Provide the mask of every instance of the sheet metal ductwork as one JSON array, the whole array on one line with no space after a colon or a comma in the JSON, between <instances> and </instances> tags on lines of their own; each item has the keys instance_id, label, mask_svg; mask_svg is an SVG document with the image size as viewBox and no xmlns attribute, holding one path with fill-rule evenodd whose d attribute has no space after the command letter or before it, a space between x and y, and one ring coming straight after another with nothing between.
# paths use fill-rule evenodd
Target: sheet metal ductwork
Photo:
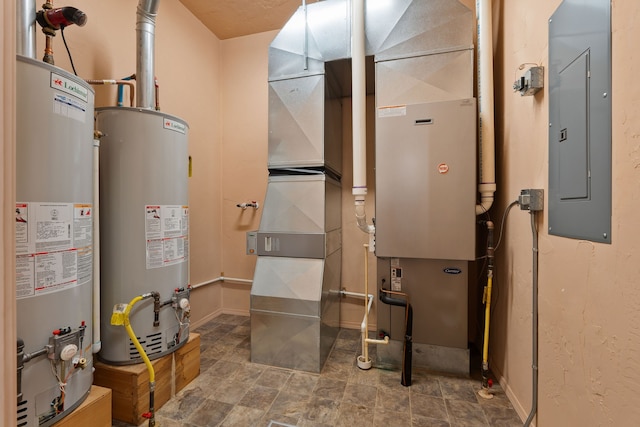
<instances>
[{"instance_id":1,"label":"sheet metal ductwork","mask_svg":"<svg viewBox=\"0 0 640 427\"><path fill-rule=\"evenodd\" d=\"M342 171L342 99L351 96L351 2L344 0L328 0L300 7L272 42L269 49L269 178L266 199L258 237L258 257L251 296L251 357L254 362L315 372L320 371L337 334L339 323L339 293L341 286L340 178ZM376 95L376 128L385 127L386 117L407 117L414 105L430 105L422 109L437 110L437 103L448 103L453 116L441 121L443 125L454 126L458 108L472 112L470 120L475 121L475 101L473 97L473 13L457 0L399 0L365 2L366 55L375 63L375 84L368 85L367 92ZM443 346L445 358L451 345L453 354L468 362L466 346L467 260L474 259L475 229L475 128L473 124L468 134L459 134L443 145L451 145L441 161L456 165L455 150L469 149L467 173L456 182L462 188L461 201L454 206L441 206L444 213L462 210L445 228L463 226L462 250L439 253L436 249L417 254L409 251L379 254L380 283L385 277L388 288L390 266L405 258L436 258L446 265L451 258L463 273L448 279L461 282L447 302L457 308L449 313L437 307L430 328L443 328L457 337L442 343L438 337L427 337L424 346ZM421 197L428 203L441 199L437 190L389 198L404 183L396 181L387 192L376 192L376 211L382 211L391 203L406 203L404 198ZM421 310L421 302L438 292L436 282L409 286L416 312ZM392 340L402 340L390 323L395 322L396 312L382 305L378 323L389 327ZM376 150L401 141L390 141L389 135L377 135ZM399 236L400 241L385 246L391 248L407 246L406 237ZM434 221L426 226L435 229L444 227ZM395 349L391 345L388 359L393 362ZM456 176L460 168L454 167L448 177ZM408 221L402 216L390 222ZM411 202L404 209L411 209Z\"/></svg>"}]
</instances>

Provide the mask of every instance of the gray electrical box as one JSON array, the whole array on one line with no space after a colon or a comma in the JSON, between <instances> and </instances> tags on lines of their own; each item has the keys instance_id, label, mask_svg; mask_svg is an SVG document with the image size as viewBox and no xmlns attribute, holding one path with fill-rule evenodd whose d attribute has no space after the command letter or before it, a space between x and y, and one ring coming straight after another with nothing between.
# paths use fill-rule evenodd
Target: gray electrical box
<instances>
[{"instance_id":1,"label":"gray electrical box","mask_svg":"<svg viewBox=\"0 0 640 427\"><path fill-rule=\"evenodd\" d=\"M610 0L592 0L587 3L564 0L549 20L549 225L549 234L606 243L611 243L611 51Z\"/></svg>"}]
</instances>

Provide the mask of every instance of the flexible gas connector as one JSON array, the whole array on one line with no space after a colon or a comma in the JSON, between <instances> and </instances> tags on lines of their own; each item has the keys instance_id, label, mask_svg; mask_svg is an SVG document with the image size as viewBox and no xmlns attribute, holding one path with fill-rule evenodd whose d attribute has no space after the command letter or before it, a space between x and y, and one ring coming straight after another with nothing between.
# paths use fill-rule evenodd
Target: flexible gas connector
<instances>
[{"instance_id":1,"label":"flexible gas connector","mask_svg":"<svg viewBox=\"0 0 640 427\"><path fill-rule=\"evenodd\" d=\"M132 329L129 318L129 313L135 304L144 299L155 297L159 293L154 292L143 294L132 299L122 311L123 304L118 304L114 309L111 320L111 325L124 325L128 335L141 356L147 368L149 375L149 412L142 415L149 420L149 427L155 427L155 421L154 399L155 381L155 371L147 355Z\"/></svg>"}]
</instances>

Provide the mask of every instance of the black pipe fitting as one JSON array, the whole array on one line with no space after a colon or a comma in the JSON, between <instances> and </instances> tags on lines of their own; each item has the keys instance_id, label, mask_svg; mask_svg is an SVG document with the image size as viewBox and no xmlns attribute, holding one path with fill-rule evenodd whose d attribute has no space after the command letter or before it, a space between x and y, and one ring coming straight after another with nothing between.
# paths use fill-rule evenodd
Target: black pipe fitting
<instances>
[{"instance_id":1,"label":"black pipe fitting","mask_svg":"<svg viewBox=\"0 0 640 427\"><path fill-rule=\"evenodd\" d=\"M388 305L405 307L405 333L403 349L403 356L401 380L401 385L407 387L411 385L412 379L412 338L413 316L413 310L411 304L409 304L407 300L390 296L388 291L382 288L379 291L379 297L380 301Z\"/></svg>"},{"instance_id":2,"label":"black pipe fitting","mask_svg":"<svg viewBox=\"0 0 640 427\"><path fill-rule=\"evenodd\" d=\"M153 326L155 327L159 326L159 313L161 305L160 300L160 293L155 291L151 293L154 300L154 319Z\"/></svg>"}]
</instances>

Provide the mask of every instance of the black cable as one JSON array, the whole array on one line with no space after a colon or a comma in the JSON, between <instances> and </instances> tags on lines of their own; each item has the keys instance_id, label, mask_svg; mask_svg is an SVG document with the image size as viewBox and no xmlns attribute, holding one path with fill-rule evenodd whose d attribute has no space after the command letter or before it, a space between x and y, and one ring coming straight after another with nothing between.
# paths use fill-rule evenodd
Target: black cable
<instances>
[{"instance_id":1,"label":"black cable","mask_svg":"<svg viewBox=\"0 0 640 427\"><path fill-rule=\"evenodd\" d=\"M66 39L64 35L64 26L62 26L61 25L60 30L65 47L67 51L72 68L75 75L78 76L74 64Z\"/></svg>"},{"instance_id":2,"label":"black cable","mask_svg":"<svg viewBox=\"0 0 640 427\"><path fill-rule=\"evenodd\" d=\"M503 236L505 221L507 217L509 212L515 205L519 204L520 203L516 200L509 204L504 213L501 221L500 232L498 240L494 250L495 250L496 252L500 245Z\"/></svg>"}]
</instances>

